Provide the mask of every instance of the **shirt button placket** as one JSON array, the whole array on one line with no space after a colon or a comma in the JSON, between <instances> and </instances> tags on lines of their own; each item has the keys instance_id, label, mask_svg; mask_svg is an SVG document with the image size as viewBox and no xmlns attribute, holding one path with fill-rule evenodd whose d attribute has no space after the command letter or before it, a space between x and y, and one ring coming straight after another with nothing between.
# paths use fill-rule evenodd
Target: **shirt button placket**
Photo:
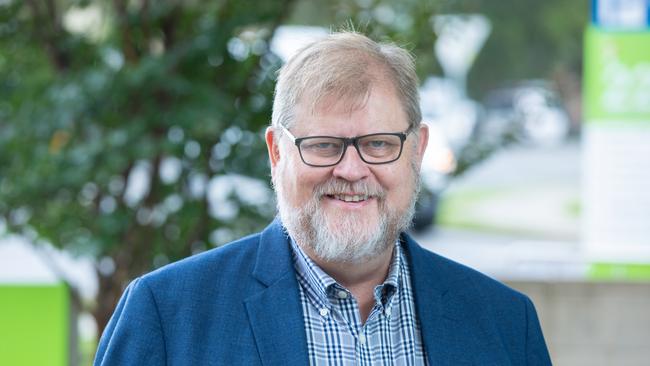
<instances>
[{"instance_id":1,"label":"shirt button placket","mask_svg":"<svg viewBox=\"0 0 650 366\"><path fill-rule=\"evenodd\" d=\"M367 339L362 329L360 333L358 334L357 339L357 350L358 354L357 355L358 365L366 365L365 361L366 361L365 357L367 357L367 351L366 347Z\"/></svg>"}]
</instances>

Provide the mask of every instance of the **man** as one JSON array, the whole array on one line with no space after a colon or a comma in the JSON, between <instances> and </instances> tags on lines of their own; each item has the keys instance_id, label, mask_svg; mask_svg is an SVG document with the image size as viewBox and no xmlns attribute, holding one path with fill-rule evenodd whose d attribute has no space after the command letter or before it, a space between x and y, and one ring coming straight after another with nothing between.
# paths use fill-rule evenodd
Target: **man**
<instances>
[{"instance_id":1,"label":"man","mask_svg":"<svg viewBox=\"0 0 650 366\"><path fill-rule=\"evenodd\" d=\"M176 263L134 280L125 292L100 342L94 365L550 365L549 358L533 305L528 298L481 274L424 250L404 232L411 220L418 189L419 169L428 139L428 129L421 122L417 79L409 53L393 45L376 43L357 33L338 33L305 47L285 65L278 76L272 121L266 137L280 216L263 232Z\"/></svg>"}]
</instances>

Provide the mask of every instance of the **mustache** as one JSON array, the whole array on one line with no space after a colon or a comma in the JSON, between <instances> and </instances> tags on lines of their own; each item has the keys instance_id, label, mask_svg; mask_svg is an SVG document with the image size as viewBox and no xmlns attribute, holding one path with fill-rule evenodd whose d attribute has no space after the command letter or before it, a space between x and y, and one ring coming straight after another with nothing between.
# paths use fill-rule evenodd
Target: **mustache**
<instances>
[{"instance_id":1,"label":"mustache","mask_svg":"<svg viewBox=\"0 0 650 366\"><path fill-rule=\"evenodd\" d=\"M351 182L338 178L332 178L318 185L314 189L314 196L318 198L328 195L345 194L353 193L357 194L370 196L382 199L385 197L385 192L379 184L366 182Z\"/></svg>"}]
</instances>

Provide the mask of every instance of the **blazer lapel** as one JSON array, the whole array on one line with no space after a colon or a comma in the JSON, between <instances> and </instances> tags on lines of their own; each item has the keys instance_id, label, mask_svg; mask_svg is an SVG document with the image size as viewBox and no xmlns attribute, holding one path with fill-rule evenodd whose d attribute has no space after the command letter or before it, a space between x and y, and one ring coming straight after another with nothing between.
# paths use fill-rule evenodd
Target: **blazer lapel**
<instances>
[{"instance_id":1,"label":"blazer lapel","mask_svg":"<svg viewBox=\"0 0 650 366\"><path fill-rule=\"evenodd\" d=\"M462 327L449 313L454 297L449 288L449 279L442 266L438 266L434 254L423 249L405 234L404 239L411 268L411 278L418 317L421 325L421 333L429 364L436 365L468 365L472 363L467 358L467 349L463 349L457 340L461 338L459 332L463 332Z\"/></svg>"},{"instance_id":2,"label":"blazer lapel","mask_svg":"<svg viewBox=\"0 0 650 366\"><path fill-rule=\"evenodd\" d=\"M262 364L267 365L308 365L307 346L302 309L297 281L293 267L293 261L287 237L282 228L279 220L275 220L261 235L256 263L253 276L263 284L266 288L247 299L245 304L251 326Z\"/></svg>"}]
</instances>

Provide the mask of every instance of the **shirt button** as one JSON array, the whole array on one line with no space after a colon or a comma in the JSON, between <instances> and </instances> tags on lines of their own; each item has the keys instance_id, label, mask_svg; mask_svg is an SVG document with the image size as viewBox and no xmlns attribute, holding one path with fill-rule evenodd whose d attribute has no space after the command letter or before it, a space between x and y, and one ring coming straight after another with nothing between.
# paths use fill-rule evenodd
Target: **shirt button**
<instances>
[{"instance_id":1,"label":"shirt button","mask_svg":"<svg viewBox=\"0 0 650 366\"><path fill-rule=\"evenodd\" d=\"M384 311L384 315L388 317L391 315L391 309L390 307L386 307Z\"/></svg>"},{"instance_id":2,"label":"shirt button","mask_svg":"<svg viewBox=\"0 0 650 366\"><path fill-rule=\"evenodd\" d=\"M366 336L364 334L360 334L358 338L358 340L361 345L365 345L366 343Z\"/></svg>"},{"instance_id":3,"label":"shirt button","mask_svg":"<svg viewBox=\"0 0 650 366\"><path fill-rule=\"evenodd\" d=\"M338 298L342 299L346 299L348 297L348 293L346 291L340 290L337 294Z\"/></svg>"},{"instance_id":4,"label":"shirt button","mask_svg":"<svg viewBox=\"0 0 650 366\"><path fill-rule=\"evenodd\" d=\"M325 317L329 314L329 310L326 308L321 308L319 312L321 316Z\"/></svg>"}]
</instances>

